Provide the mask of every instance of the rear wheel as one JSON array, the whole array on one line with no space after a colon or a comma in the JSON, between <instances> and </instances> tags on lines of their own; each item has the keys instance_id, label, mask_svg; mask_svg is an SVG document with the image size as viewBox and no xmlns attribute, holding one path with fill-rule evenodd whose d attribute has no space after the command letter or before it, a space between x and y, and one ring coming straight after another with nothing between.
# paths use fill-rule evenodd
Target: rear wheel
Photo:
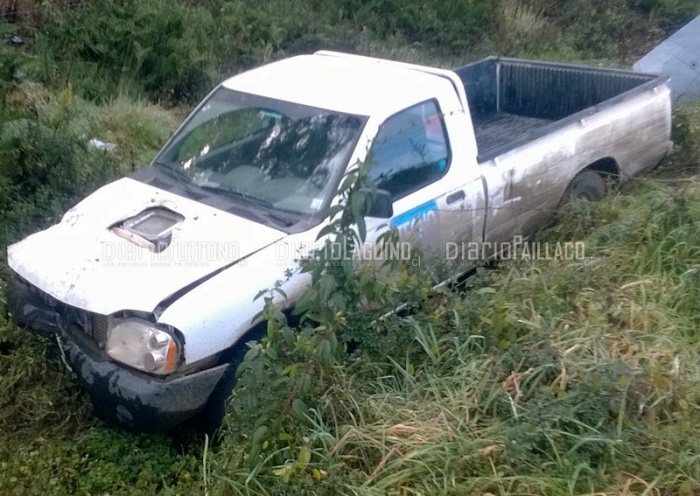
<instances>
[{"instance_id":1,"label":"rear wheel","mask_svg":"<svg viewBox=\"0 0 700 496\"><path fill-rule=\"evenodd\" d=\"M607 188L604 180L600 173L590 169L580 172L572 181L565 195L565 201L579 200L598 201L604 197L607 191Z\"/></svg>"}]
</instances>

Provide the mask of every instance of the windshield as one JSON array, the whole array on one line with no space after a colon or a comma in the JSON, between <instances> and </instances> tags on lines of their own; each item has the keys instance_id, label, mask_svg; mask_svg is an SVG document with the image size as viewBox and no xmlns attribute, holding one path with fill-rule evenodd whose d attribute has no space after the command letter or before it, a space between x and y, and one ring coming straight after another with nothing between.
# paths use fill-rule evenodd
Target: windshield
<instances>
[{"instance_id":1,"label":"windshield","mask_svg":"<svg viewBox=\"0 0 700 496\"><path fill-rule=\"evenodd\" d=\"M196 186L231 197L256 208L304 215L317 213L328 206L364 123L364 118L238 92L221 87L191 116L187 123L173 138L156 159L156 163L170 170Z\"/></svg>"}]
</instances>

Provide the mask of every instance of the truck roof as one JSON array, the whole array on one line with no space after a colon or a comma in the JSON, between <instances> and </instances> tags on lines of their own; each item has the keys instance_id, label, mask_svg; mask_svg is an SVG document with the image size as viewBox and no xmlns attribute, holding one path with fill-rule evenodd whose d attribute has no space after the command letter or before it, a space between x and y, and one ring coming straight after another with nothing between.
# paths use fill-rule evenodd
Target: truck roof
<instances>
[{"instance_id":1,"label":"truck roof","mask_svg":"<svg viewBox=\"0 0 700 496\"><path fill-rule=\"evenodd\" d=\"M422 71L420 67L378 59L325 52L311 55L302 55L271 63L235 76L225 81L222 86L235 90L345 113L367 116L377 114L388 115L408 106L435 97L434 84L444 78Z\"/></svg>"}]
</instances>

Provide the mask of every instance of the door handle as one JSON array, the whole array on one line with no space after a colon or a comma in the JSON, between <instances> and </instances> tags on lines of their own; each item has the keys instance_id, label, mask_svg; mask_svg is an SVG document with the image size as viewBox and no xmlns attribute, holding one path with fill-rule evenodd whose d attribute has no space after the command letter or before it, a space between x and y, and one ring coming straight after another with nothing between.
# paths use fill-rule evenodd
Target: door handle
<instances>
[{"instance_id":1,"label":"door handle","mask_svg":"<svg viewBox=\"0 0 700 496\"><path fill-rule=\"evenodd\" d=\"M464 191L463 190L459 190L459 191L452 193L446 197L446 202L447 204L451 204L465 199L466 196Z\"/></svg>"}]
</instances>

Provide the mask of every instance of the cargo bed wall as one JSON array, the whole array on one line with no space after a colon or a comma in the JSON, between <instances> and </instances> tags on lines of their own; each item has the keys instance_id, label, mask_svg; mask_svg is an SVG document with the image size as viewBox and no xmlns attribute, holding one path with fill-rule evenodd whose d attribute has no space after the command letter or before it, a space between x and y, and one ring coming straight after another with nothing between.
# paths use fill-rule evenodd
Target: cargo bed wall
<instances>
[{"instance_id":1,"label":"cargo bed wall","mask_svg":"<svg viewBox=\"0 0 700 496\"><path fill-rule=\"evenodd\" d=\"M489 58L454 70L464 83L473 119L481 161L549 132L553 123L606 102L613 103L613 99L660 78L653 76L626 71L541 62L523 61L511 59Z\"/></svg>"}]
</instances>

